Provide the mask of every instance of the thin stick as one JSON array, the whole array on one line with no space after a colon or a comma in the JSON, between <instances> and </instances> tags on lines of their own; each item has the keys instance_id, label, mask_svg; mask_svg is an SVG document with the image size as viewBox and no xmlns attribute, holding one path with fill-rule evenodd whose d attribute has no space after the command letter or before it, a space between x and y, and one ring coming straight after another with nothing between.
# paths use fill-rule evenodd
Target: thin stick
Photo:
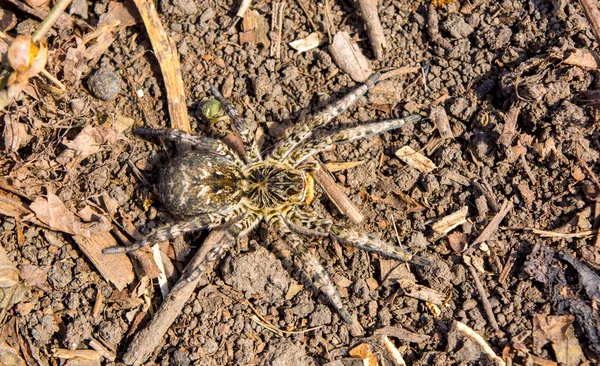
<instances>
[{"instance_id":1,"label":"thin stick","mask_svg":"<svg viewBox=\"0 0 600 366\"><path fill-rule=\"evenodd\" d=\"M245 13L249 7L251 3L251 0L243 0L232 22L229 27L228 26L227 32L231 31L235 26L243 17Z\"/></svg>"},{"instance_id":2,"label":"thin stick","mask_svg":"<svg viewBox=\"0 0 600 366\"><path fill-rule=\"evenodd\" d=\"M185 93L178 53L174 44L168 37L161 22L153 2L149 0L134 0L135 5L139 11L144 23L162 72L167 94L168 107L172 128L182 130L191 134L191 127L188 116Z\"/></svg>"},{"instance_id":3,"label":"thin stick","mask_svg":"<svg viewBox=\"0 0 600 366\"><path fill-rule=\"evenodd\" d=\"M321 167L314 175L315 179L324 189L331 200L341 212L349 217L354 223L359 224L364 220L364 216L360 212L360 211L340 189L331 176L331 173L320 163ZM315 161L311 159L307 161Z\"/></svg>"},{"instance_id":4,"label":"thin stick","mask_svg":"<svg viewBox=\"0 0 600 366\"><path fill-rule=\"evenodd\" d=\"M314 32L319 32L319 30L316 26L311 17L302 0L296 0L302 9L304 13L311 25L311 28L312 26Z\"/></svg>"},{"instance_id":5,"label":"thin stick","mask_svg":"<svg viewBox=\"0 0 600 366\"><path fill-rule=\"evenodd\" d=\"M503 359L496 355L495 353L487 343L481 336L468 326L461 322L457 321L456 324L456 329L464 333L471 338L478 344L482 347L483 351L493 359L498 365L505 366L506 364Z\"/></svg>"},{"instance_id":6,"label":"thin stick","mask_svg":"<svg viewBox=\"0 0 600 366\"><path fill-rule=\"evenodd\" d=\"M367 32L372 46L375 57L379 60L383 59L385 57L385 53L388 48L387 42L383 30L377 11L377 0L358 0L360 11L367 28Z\"/></svg>"},{"instance_id":7,"label":"thin stick","mask_svg":"<svg viewBox=\"0 0 600 366\"><path fill-rule=\"evenodd\" d=\"M481 299L483 306L490 324L494 330L500 330L494 314L486 292L482 284L479 279L478 275L474 267L470 265L469 261L463 257L464 261L470 272Z\"/></svg>"},{"instance_id":8,"label":"thin stick","mask_svg":"<svg viewBox=\"0 0 600 366\"><path fill-rule=\"evenodd\" d=\"M463 253L466 255L471 255L478 247L479 249L480 244L490 239L493 234L498 230L500 224L508 213L513 207L513 203L508 198L503 204L500 210L488 224L486 227L467 250Z\"/></svg>"},{"instance_id":9,"label":"thin stick","mask_svg":"<svg viewBox=\"0 0 600 366\"><path fill-rule=\"evenodd\" d=\"M201 277L193 281L189 282L185 282L185 276L182 276L174 287L181 286L176 293L169 294L146 327L137 333L128 348L128 350L123 357L123 362L129 365L138 365L144 362L148 357L163 340L165 334L182 311L182 309L193 293ZM201 263L205 261L206 255L223 240L226 228L212 230L209 235L192 259L186 267L183 273L189 273ZM207 266L207 270L211 270L215 263ZM179 282L183 282L182 286Z\"/></svg>"},{"instance_id":10,"label":"thin stick","mask_svg":"<svg viewBox=\"0 0 600 366\"><path fill-rule=\"evenodd\" d=\"M72 0L59 0L58 2L52 9L48 14L48 15L42 22L39 27L32 35L32 42L37 43L41 40L52 27L70 4Z\"/></svg>"},{"instance_id":11,"label":"thin stick","mask_svg":"<svg viewBox=\"0 0 600 366\"><path fill-rule=\"evenodd\" d=\"M579 0L580 3L588 20L598 43L600 44L600 13L598 9L594 0Z\"/></svg>"}]
</instances>

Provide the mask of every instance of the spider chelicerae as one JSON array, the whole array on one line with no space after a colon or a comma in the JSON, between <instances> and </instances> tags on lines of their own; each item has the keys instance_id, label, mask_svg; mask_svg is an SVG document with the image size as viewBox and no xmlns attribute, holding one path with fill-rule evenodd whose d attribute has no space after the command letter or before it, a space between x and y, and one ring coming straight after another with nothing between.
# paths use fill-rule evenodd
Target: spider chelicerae
<instances>
[{"instance_id":1,"label":"spider chelicerae","mask_svg":"<svg viewBox=\"0 0 600 366\"><path fill-rule=\"evenodd\" d=\"M376 135L421 120L419 115L381 121L344 129L316 139L311 139L313 130L326 124L349 107L378 82L380 74L376 73L344 97L302 123L295 126L288 137L282 141L265 158L261 155L254 132L229 101L212 85L211 91L231 119L245 146L245 156L240 156L220 141L205 136L191 135L179 130L138 128L133 131L140 135L164 137L169 140L191 144L193 148L172 160L161 175L159 186L161 200L170 213L180 218L180 222L157 229L139 242L127 247L113 247L103 250L107 254L131 252L144 246L176 237L190 231L226 225L226 238L208 253L204 261L171 291L176 292L187 282L195 280L211 262L218 260L236 239L245 235L263 220L276 230L300 261L301 268L317 289L322 291L344 321L353 325L353 318L345 308L339 295L325 270L304 245L300 235L319 236L331 236L346 244L396 259L426 265L428 261L414 256L400 247L381 240L376 235L363 233L335 224L329 219L320 217L309 209L314 196L314 172L319 169L319 164L306 160L311 156L331 149L336 144Z\"/></svg>"}]
</instances>

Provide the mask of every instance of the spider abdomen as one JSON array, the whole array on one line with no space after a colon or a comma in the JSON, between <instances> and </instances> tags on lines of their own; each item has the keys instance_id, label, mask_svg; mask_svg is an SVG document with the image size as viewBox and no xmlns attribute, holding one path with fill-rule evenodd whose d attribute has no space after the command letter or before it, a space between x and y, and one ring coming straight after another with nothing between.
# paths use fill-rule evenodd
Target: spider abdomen
<instances>
[{"instance_id":1,"label":"spider abdomen","mask_svg":"<svg viewBox=\"0 0 600 366\"><path fill-rule=\"evenodd\" d=\"M241 172L234 162L225 155L205 150L192 150L182 154L173 160L165 169L161 178L159 188L161 199L168 211L175 215L188 216L209 213L226 213L240 201L242 193L241 184L243 178Z\"/></svg>"}]
</instances>

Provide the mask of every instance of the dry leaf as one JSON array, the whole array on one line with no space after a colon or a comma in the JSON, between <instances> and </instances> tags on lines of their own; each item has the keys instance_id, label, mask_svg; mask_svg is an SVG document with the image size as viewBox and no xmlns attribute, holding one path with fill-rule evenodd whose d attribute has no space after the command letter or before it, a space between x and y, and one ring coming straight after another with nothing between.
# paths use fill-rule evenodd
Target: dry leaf
<instances>
[{"instance_id":1,"label":"dry leaf","mask_svg":"<svg viewBox=\"0 0 600 366\"><path fill-rule=\"evenodd\" d=\"M65 150L56 158L60 163L65 164L73 158L76 157L83 159L95 153L100 151L103 145L108 145L113 144L122 137L117 134L114 130L105 128L95 127L88 125L72 140L63 142L64 145L69 148Z\"/></svg>"},{"instance_id":2,"label":"dry leaf","mask_svg":"<svg viewBox=\"0 0 600 366\"><path fill-rule=\"evenodd\" d=\"M4 288L8 288L14 286L19 282L19 273L14 263L8 256L5 250L0 243L0 287Z\"/></svg>"},{"instance_id":3,"label":"dry leaf","mask_svg":"<svg viewBox=\"0 0 600 366\"><path fill-rule=\"evenodd\" d=\"M18 351L7 345L3 342L0 342L0 364L3 365L25 366L26 364L24 360L20 356Z\"/></svg>"},{"instance_id":4,"label":"dry leaf","mask_svg":"<svg viewBox=\"0 0 600 366\"><path fill-rule=\"evenodd\" d=\"M583 357L582 350L578 341L574 334L574 328L572 324L575 318L573 315L548 316L541 314L537 314L533 319L533 331L534 351L539 354L543 346L550 342L555 353L556 359L559 363L569 366L574 365L579 365Z\"/></svg>"},{"instance_id":5,"label":"dry leaf","mask_svg":"<svg viewBox=\"0 0 600 366\"><path fill-rule=\"evenodd\" d=\"M80 235L89 237L98 232L107 231L111 229L110 223L106 219L102 217L100 223L83 223L70 211L67 208L60 198L51 192L48 192L47 197L38 197L30 206L31 210L35 213L37 218L53 230L60 231L73 235Z\"/></svg>"},{"instance_id":6,"label":"dry leaf","mask_svg":"<svg viewBox=\"0 0 600 366\"><path fill-rule=\"evenodd\" d=\"M290 47L301 53L308 51L317 47L324 42L324 38L322 34L318 32L314 32L304 38L295 40L289 43Z\"/></svg>"},{"instance_id":7,"label":"dry leaf","mask_svg":"<svg viewBox=\"0 0 600 366\"><path fill-rule=\"evenodd\" d=\"M122 133L123 133L131 129L135 122L135 120L131 118L118 114L114 122L113 123L113 127L117 132Z\"/></svg>"},{"instance_id":8,"label":"dry leaf","mask_svg":"<svg viewBox=\"0 0 600 366\"><path fill-rule=\"evenodd\" d=\"M596 52L585 49L577 49L563 61L566 64L573 65L585 68L594 70L600 68L600 58Z\"/></svg>"},{"instance_id":9,"label":"dry leaf","mask_svg":"<svg viewBox=\"0 0 600 366\"><path fill-rule=\"evenodd\" d=\"M447 237L450 246L456 253L460 253L464 251L466 248L468 244L466 235L464 233L456 232L455 233L449 234Z\"/></svg>"},{"instance_id":10,"label":"dry leaf","mask_svg":"<svg viewBox=\"0 0 600 366\"><path fill-rule=\"evenodd\" d=\"M5 126L4 127L4 144L7 149L12 152L15 152L29 141L31 137L27 132L27 125L23 123L19 122L15 120L7 113L4 117Z\"/></svg>"},{"instance_id":11,"label":"dry leaf","mask_svg":"<svg viewBox=\"0 0 600 366\"><path fill-rule=\"evenodd\" d=\"M432 171L438 167L431 161L431 160L420 153L415 151L409 146L405 146L396 151L395 155L408 165L419 171L423 173L428 173Z\"/></svg>"},{"instance_id":12,"label":"dry leaf","mask_svg":"<svg viewBox=\"0 0 600 366\"><path fill-rule=\"evenodd\" d=\"M346 32L339 32L334 36L333 43L330 45L329 50L336 64L345 72L349 74L352 79L358 82L364 82L373 72L372 68L368 59L363 55L358 46L351 40L350 35Z\"/></svg>"}]
</instances>

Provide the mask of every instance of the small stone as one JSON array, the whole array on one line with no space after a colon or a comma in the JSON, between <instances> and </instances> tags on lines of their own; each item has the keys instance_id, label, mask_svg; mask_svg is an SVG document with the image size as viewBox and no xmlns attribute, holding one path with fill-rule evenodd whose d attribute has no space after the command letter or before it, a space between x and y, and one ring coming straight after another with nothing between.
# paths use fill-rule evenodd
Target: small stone
<instances>
[{"instance_id":1,"label":"small stone","mask_svg":"<svg viewBox=\"0 0 600 366\"><path fill-rule=\"evenodd\" d=\"M88 80L88 86L91 92L98 98L105 101L113 101L121 91L121 86L119 77L112 71L107 69L98 69Z\"/></svg>"}]
</instances>

